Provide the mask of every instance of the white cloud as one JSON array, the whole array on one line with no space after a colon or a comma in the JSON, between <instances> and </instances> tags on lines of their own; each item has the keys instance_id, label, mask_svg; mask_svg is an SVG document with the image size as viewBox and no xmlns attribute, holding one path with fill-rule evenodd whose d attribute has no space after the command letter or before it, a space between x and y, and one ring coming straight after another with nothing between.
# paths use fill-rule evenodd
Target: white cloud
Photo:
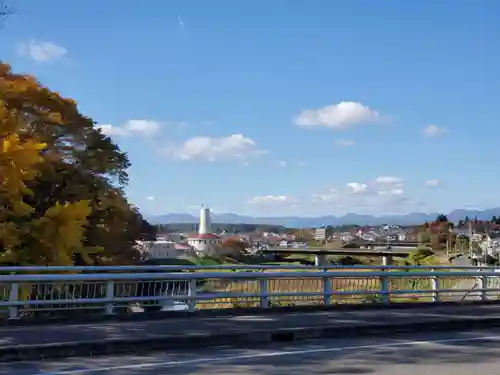
<instances>
[{"instance_id":1,"label":"white cloud","mask_svg":"<svg viewBox=\"0 0 500 375\"><path fill-rule=\"evenodd\" d=\"M178 16L178 24L181 29L183 29L185 24L184 23L184 22L180 16Z\"/></svg>"},{"instance_id":2,"label":"white cloud","mask_svg":"<svg viewBox=\"0 0 500 375\"><path fill-rule=\"evenodd\" d=\"M425 137L429 137L429 138L438 136L442 134L447 132L447 130L443 128L433 124L429 125L427 125L423 130L423 134Z\"/></svg>"},{"instance_id":3,"label":"white cloud","mask_svg":"<svg viewBox=\"0 0 500 375\"><path fill-rule=\"evenodd\" d=\"M319 194L314 194L312 197L312 201L315 202L322 202L329 203L334 202L338 200L340 196L340 192L335 188L328 188L327 190Z\"/></svg>"},{"instance_id":4,"label":"white cloud","mask_svg":"<svg viewBox=\"0 0 500 375\"><path fill-rule=\"evenodd\" d=\"M363 183L354 182L350 182L346 184L346 186L349 192L353 194L357 194L366 192L369 186Z\"/></svg>"},{"instance_id":5,"label":"white cloud","mask_svg":"<svg viewBox=\"0 0 500 375\"><path fill-rule=\"evenodd\" d=\"M379 196L401 196L404 194L404 190L401 188L400 188L394 187L396 188L382 189L377 192Z\"/></svg>"},{"instance_id":6,"label":"white cloud","mask_svg":"<svg viewBox=\"0 0 500 375\"><path fill-rule=\"evenodd\" d=\"M278 164L279 167L285 167L286 166L286 162L284 161L279 161Z\"/></svg>"},{"instance_id":7,"label":"white cloud","mask_svg":"<svg viewBox=\"0 0 500 375\"><path fill-rule=\"evenodd\" d=\"M226 137L215 137L201 136L188 139L179 147L166 150L176 158L182 160L203 160L212 161L224 159L238 159L243 160L252 157L258 156L267 152L258 148L254 140L239 134L234 134Z\"/></svg>"},{"instance_id":8,"label":"white cloud","mask_svg":"<svg viewBox=\"0 0 500 375\"><path fill-rule=\"evenodd\" d=\"M292 204L297 202L298 201L294 198L288 196L282 195L267 195L263 196L255 196L249 199L248 203L252 204L265 205L288 204L292 203Z\"/></svg>"},{"instance_id":9,"label":"white cloud","mask_svg":"<svg viewBox=\"0 0 500 375\"><path fill-rule=\"evenodd\" d=\"M374 181L376 185L375 189L378 196L386 196L390 197L392 196L396 197L404 195L404 186L403 181L401 178L393 176L379 176Z\"/></svg>"},{"instance_id":10,"label":"white cloud","mask_svg":"<svg viewBox=\"0 0 500 375\"><path fill-rule=\"evenodd\" d=\"M429 187L436 187L440 185L440 181L437 179L430 179L425 181L425 185Z\"/></svg>"},{"instance_id":11,"label":"white cloud","mask_svg":"<svg viewBox=\"0 0 500 375\"><path fill-rule=\"evenodd\" d=\"M296 124L305 128L318 127L326 127L334 129L346 129L361 124L375 123L381 120L380 114L376 111L358 102L344 101L339 103L315 109L311 109L305 110L298 115L295 120Z\"/></svg>"},{"instance_id":12,"label":"white cloud","mask_svg":"<svg viewBox=\"0 0 500 375\"><path fill-rule=\"evenodd\" d=\"M354 146L355 144L355 142L351 140L337 140L335 143L336 146L339 147L345 148Z\"/></svg>"},{"instance_id":13,"label":"white cloud","mask_svg":"<svg viewBox=\"0 0 500 375\"><path fill-rule=\"evenodd\" d=\"M351 182L325 188L308 195L298 196L284 194L282 195L260 195L252 198L246 203L250 203L254 214L283 216L290 215L301 215L305 214L318 216L328 214L340 215L348 213L369 214L377 215L403 213L418 209L417 197L411 197L406 192L404 180L398 176L382 175L368 180Z\"/></svg>"},{"instance_id":14,"label":"white cloud","mask_svg":"<svg viewBox=\"0 0 500 375\"><path fill-rule=\"evenodd\" d=\"M376 178L375 181L378 184L402 184L402 182L403 182L401 178L392 176L380 176Z\"/></svg>"},{"instance_id":15,"label":"white cloud","mask_svg":"<svg viewBox=\"0 0 500 375\"><path fill-rule=\"evenodd\" d=\"M148 196L147 195L146 200L150 201L154 201L155 199L155 197L153 196Z\"/></svg>"},{"instance_id":16,"label":"white cloud","mask_svg":"<svg viewBox=\"0 0 500 375\"><path fill-rule=\"evenodd\" d=\"M365 182L350 182L339 188L334 187L330 187L319 193L313 194L310 200L312 205L316 205L320 209L324 210L325 206L332 210L347 209L343 213L350 212L381 213L394 212L404 208L409 200L405 193L404 182L400 177L387 176L380 176Z\"/></svg>"},{"instance_id":17,"label":"white cloud","mask_svg":"<svg viewBox=\"0 0 500 375\"><path fill-rule=\"evenodd\" d=\"M134 135L151 136L157 133L160 127L158 122L153 121L149 120L130 120L121 126L116 126L109 124L102 124L97 126L103 133L109 136L130 136Z\"/></svg>"},{"instance_id":18,"label":"white cloud","mask_svg":"<svg viewBox=\"0 0 500 375\"><path fill-rule=\"evenodd\" d=\"M31 58L36 61L43 62L47 62L60 59L67 54L67 50L63 47L51 42L30 40L32 41L27 42L23 42L18 45L18 51L22 56L26 56Z\"/></svg>"}]
</instances>

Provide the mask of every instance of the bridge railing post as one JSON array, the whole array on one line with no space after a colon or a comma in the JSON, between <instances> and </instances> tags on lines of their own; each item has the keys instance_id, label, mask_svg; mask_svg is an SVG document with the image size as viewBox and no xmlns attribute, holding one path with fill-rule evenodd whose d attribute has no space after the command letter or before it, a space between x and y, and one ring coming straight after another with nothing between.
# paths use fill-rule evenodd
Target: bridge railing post
<instances>
[{"instance_id":1,"label":"bridge railing post","mask_svg":"<svg viewBox=\"0 0 500 375\"><path fill-rule=\"evenodd\" d=\"M438 277L436 276L432 276L431 279L432 300L432 302L438 303L440 299L439 288L440 290L440 281ZM431 269L430 271L435 273L435 269Z\"/></svg>"},{"instance_id":2,"label":"bridge railing post","mask_svg":"<svg viewBox=\"0 0 500 375\"><path fill-rule=\"evenodd\" d=\"M480 290L480 297L481 301L486 301L488 298L487 290L486 290L488 287L488 277L486 276L481 275L478 279L478 286ZM480 267L479 270L479 271L483 271Z\"/></svg>"},{"instance_id":3,"label":"bridge railing post","mask_svg":"<svg viewBox=\"0 0 500 375\"><path fill-rule=\"evenodd\" d=\"M189 312L194 312L196 309L196 305L197 303L196 298L192 298L197 296L197 280L195 279L190 279L188 282L188 296L191 297L188 301L187 303Z\"/></svg>"},{"instance_id":4,"label":"bridge railing post","mask_svg":"<svg viewBox=\"0 0 500 375\"><path fill-rule=\"evenodd\" d=\"M328 277L323 277L322 281L323 285L323 301L324 305L331 305L332 303L332 290L333 292L332 283L333 280Z\"/></svg>"},{"instance_id":5,"label":"bridge railing post","mask_svg":"<svg viewBox=\"0 0 500 375\"><path fill-rule=\"evenodd\" d=\"M264 279L259 279L259 302L260 308L269 308L268 285L268 279L262 278Z\"/></svg>"},{"instance_id":6,"label":"bridge railing post","mask_svg":"<svg viewBox=\"0 0 500 375\"><path fill-rule=\"evenodd\" d=\"M384 304L389 304L390 302L390 281L388 275L386 276L380 276L379 280L380 284L380 292L383 305Z\"/></svg>"},{"instance_id":7,"label":"bridge railing post","mask_svg":"<svg viewBox=\"0 0 500 375\"><path fill-rule=\"evenodd\" d=\"M106 298L108 301L105 305L105 314L109 315L113 315L114 313L114 304L112 301L114 298L114 289L115 284L114 281L108 281L106 284Z\"/></svg>"},{"instance_id":8,"label":"bridge railing post","mask_svg":"<svg viewBox=\"0 0 500 375\"><path fill-rule=\"evenodd\" d=\"M9 298L9 302L18 302L19 300L19 284L17 283L11 283L10 285ZM15 306L11 306L8 308L9 314L9 319L16 319L20 318L18 312L19 308L16 304Z\"/></svg>"}]
</instances>

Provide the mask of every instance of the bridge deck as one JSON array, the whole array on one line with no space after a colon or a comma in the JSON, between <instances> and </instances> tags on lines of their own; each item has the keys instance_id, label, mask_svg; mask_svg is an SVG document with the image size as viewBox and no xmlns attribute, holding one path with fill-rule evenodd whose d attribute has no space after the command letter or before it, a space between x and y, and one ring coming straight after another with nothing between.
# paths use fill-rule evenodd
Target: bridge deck
<instances>
[{"instance_id":1,"label":"bridge deck","mask_svg":"<svg viewBox=\"0 0 500 375\"><path fill-rule=\"evenodd\" d=\"M380 256L389 255L405 257L412 253L415 249L404 248L378 249L354 248L327 249L317 248L269 248L261 251L265 252L278 254L280 253L287 254L291 254L330 255L337 255Z\"/></svg>"},{"instance_id":2,"label":"bridge deck","mask_svg":"<svg viewBox=\"0 0 500 375\"><path fill-rule=\"evenodd\" d=\"M426 322L437 324L455 319L480 320L486 317L500 319L500 306L487 305L483 306L451 306L417 307L406 309L392 309L346 310L291 313L273 313L250 316L193 317L189 318L184 317L145 321L129 321L125 322L109 321L96 323L23 326L0 326L0 350L20 346L88 342L110 342L118 340L143 340L164 338L169 339L190 336L197 337L209 335L256 332L266 332L282 329L302 327L303 329L323 327L338 327L340 337L344 327L375 325L380 326L400 324L405 325L412 323Z\"/></svg>"}]
</instances>

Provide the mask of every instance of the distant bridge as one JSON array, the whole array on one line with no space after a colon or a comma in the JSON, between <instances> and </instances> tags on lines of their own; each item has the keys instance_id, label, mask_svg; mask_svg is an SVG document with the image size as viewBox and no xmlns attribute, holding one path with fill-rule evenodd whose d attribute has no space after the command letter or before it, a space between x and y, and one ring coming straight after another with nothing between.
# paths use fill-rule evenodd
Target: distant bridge
<instances>
[{"instance_id":1,"label":"distant bridge","mask_svg":"<svg viewBox=\"0 0 500 375\"><path fill-rule=\"evenodd\" d=\"M380 256L384 265L391 265L393 257L398 257L407 258L415 249L393 247L389 249L386 248L377 250L378 249L348 248L333 249L315 248L273 248L261 249L265 253L271 253L275 256L287 254L315 255L315 266L321 266L327 264L327 256L331 255L354 256Z\"/></svg>"},{"instance_id":2,"label":"distant bridge","mask_svg":"<svg viewBox=\"0 0 500 375\"><path fill-rule=\"evenodd\" d=\"M399 242L393 241L389 241L387 242L370 242L361 244L360 246L369 248L372 247L387 247L388 245L394 248L402 248L400 247L406 248L410 247L411 248L416 248L422 245L418 242L414 241L407 241Z\"/></svg>"}]
</instances>

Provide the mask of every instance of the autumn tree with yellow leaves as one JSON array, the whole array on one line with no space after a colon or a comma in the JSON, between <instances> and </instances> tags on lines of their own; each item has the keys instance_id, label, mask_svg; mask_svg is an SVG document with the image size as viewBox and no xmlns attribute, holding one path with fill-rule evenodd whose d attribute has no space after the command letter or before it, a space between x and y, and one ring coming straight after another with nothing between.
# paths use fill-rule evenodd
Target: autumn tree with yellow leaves
<instances>
[{"instance_id":1,"label":"autumn tree with yellow leaves","mask_svg":"<svg viewBox=\"0 0 500 375\"><path fill-rule=\"evenodd\" d=\"M8 65L0 62L0 263L19 265L59 265L113 263L133 263L138 256L134 250L135 240L144 235L144 228L152 235L152 229L135 208L128 203L122 190L128 179L126 171L130 164L127 157L109 138L96 129L93 120L81 114L74 100L65 98L43 86L34 77L14 74Z\"/></svg>"}]
</instances>

